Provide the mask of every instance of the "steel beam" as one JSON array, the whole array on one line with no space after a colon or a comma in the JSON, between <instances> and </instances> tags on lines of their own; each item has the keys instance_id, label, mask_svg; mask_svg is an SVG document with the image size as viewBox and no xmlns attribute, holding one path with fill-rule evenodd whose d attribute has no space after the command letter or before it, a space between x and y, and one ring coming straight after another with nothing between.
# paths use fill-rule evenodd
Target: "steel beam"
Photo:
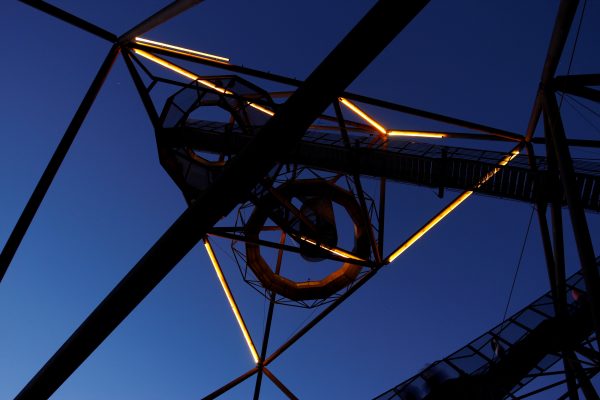
<instances>
[{"instance_id":1,"label":"steel beam","mask_svg":"<svg viewBox=\"0 0 600 400\"><path fill-rule=\"evenodd\" d=\"M392 110L452 125L487 133L496 137L511 141L519 141L523 139L522 135L504 130L444 115L427 111L404 105L344 91L339 94L342 97L383 108ZM209 60L190 56L178 53L174 53L164 49L159 49L138 43L131 43L130 47L144 50L151 53L159 54L216 68L288 85L298 87L303 84L301 80L249 68L232 64L224 64Z\"/></svg>"},{"instance_id":2,"label":"steel beam","mask_svg":"<svg viewBox=\"0 0 600 400\"><path fill-rule=\"evenodd\" d=\"M244 202L255 185L276 165L277 153L290 151L309 126L370 63L417 14L427 4L429 0L416 0L399 2L395 0L380 0L324 60L293 95L284 103L276 114L269 120L243 152L229 162L221 178L203 193L174 223L90 315L16 397L16 399L49 398L62 384L161 281L174 267L198 242L215 223L232 211L237 204Z\"/></svg>"},{"instance_id":3,"label":"steel beam","mask_svg":"<svg viewBox=\"0 0 600 400\"><path fill-rule=\"evenodd\" d=\"M570 85L585 86L600 86L600 74L579 74L577 75L572 75L558 76L554 79L555 83L559 85L564 84Z\"/></svg>"},{"instance_id":4,"label":"steel beam","mask_svg":"<svg viewBox=\"0 0 600 400\"><path fill-rule=\"evenodd\" d=\"M11 233L0 254L0 280L1 282L20 244L47 192L74 140L81 126L113 65L115 60L119 53L119 47L113 46L109 52L75 114L38 182L24 209Z\"/></svg>"},{"instance_id":5,"label":"steel beam","mask_svg":"<svg viewBox=\"0 0 600 400\"><path fill-rule=\"evenodd\" d=\"M280 381L271 371L266 368L264 368L264 372L275 385L291 400L298 400L298 398Z\"/></svg>"},{"instance_id":6,"label":"steel beam","mask_svg":"<svg viewBox=\"0 0 600 400\"><path fill-rule=\"evenodd\" d=\"M124 44L141 35L172 18L192 7L202 2L204 0L176 0L171 3L125 33L118 38L118 43Z\"/></svg>"},{"instance_id":7,"label":"steel beam","mask_svg":"<svg viewBox=\"0 0 600 400\"><path fill-rule=\"evenodd\" d=\"M550 124L549 134L551 134L552 146L560 174L560 178L567 201L582 271L586 287L586 292L591 304L591 312L597 336L600 340L600 277L596 266L595 255L584 210L582 206L574 171L572 159L566 141L566 136L560 115L560 111L554 93L543 91L543 97L544 112Z\"/></svg>"},{"instance_id":8,"label":"steel beam","mask_svg":"<svg viewBox=\"0 0 600 400\"><path fill-rule=\"evenodd\" d=\"M114 34L85 20L67 12L42 0L20 0L21 2L37 9L70 24L102 38L113 43L117 40L117 36Z\"/></svg>"},{"instance_id":9,"label":"steel beam","mask_svg":"<svg viewBox=\"0 0 600 400\"><path fill-rule=\"evenodd\" d=\"M565 46L572 23L575 16L578 4L578 0L561 0L557 14L550 42L542 72L540 84L534 103L526 132L526 139L528 142L532 138L538 123L542 110L542 102L543 104L542 94L540 89L548 85L554 77L563 51Z\"/></svg>"},{"instance_id":10,"label":"steel beam","mask_svg":"<svg viewBox=\"0 0 600 400\"><path fill-rule=\"evenodd\" d=\"M595 89L589 88L584 86L566 85L556 85L555 89L566 94L570 94L587 99L596 103L600 103L600 91Z\"/></svg>"}]
</instances>

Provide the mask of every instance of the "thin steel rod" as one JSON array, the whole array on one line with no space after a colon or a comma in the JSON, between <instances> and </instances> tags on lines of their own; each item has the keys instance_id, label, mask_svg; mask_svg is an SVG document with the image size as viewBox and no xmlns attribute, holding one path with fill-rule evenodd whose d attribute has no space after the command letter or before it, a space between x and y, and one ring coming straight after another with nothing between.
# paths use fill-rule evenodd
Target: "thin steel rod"
<instances>
[{"instance_id":1,"label":"thin steel rod","mask_svg":"<svg viewBox=\"0 0 600 400\"><path fill-rule=\"evenodd\" d=\"M90 109L113 65L115 60L119 53L119 47L113 46L109 52L75 114L38 182L24 209L11 233L0 254L0 280L1 282L31 223L72 144L82 124Z\"/></svg>"},{"instance_id":2,"label":"thin steel rod","mask_svg":"<svg viewBox=\"0 0 600 400\"><path fill-rule=\"evenodd\" d=\"M106 40L113 43L117 40L117 36L114 34L81 18L67 12L44 1L38 0L20 0L21 2L70 24L86 31Z\"/></svg>"},{"instance_id":3,"label":"thin steel rod","mask_svg":"<svg viewBox=\"0 0 600 400\"><path fill-rule=\"evenodd\" d=\"M259 397L261 387L263 371L263 360L265 359L268 348L268 343L270 335L276 295L273 291L270 297L269 305L261 349L261 352L258 365L258 370L254 394L254 399L257 400ZM280 273L283 256L283 251L281 248L278 253L275 270L276 275ZM282 231L280 242L281 245L285 244L286 237L286 233Z\"/></svg>"},{"instance_id":4,"label":"thin steel rod","mask_svg":"<svg viewBox=\"0 0 600 400\"><path fill-rule=\"evenodd\" d=\"M176 0L146 19L119 37L117 42L124 44L154 28L194 6L202 2L204 0Z\"/></svg>"},{"instance_id":5,"label":"thin steel rod","mask_svg":"<svg viewBox=\"0 0 600 400\"><path fill-rule=\"evenodd\" d=\"M231 381L225 385L206 396L201 399L203 400L212 400L218 397L236 386L252 376L258 371L258 367L254 367L254 368L250 370L238 377Z\"/></svg>"},{"instance_id":6,"label":"thin steel rod","mask_svg":"<svg viewBox=\"0 0 600 400\"><path fill-rule=\"evenodd\" d=\"M236 240L241 242L259 245L276 249L283 249L283 250L299 254L302 252L299 247L295 247L290 245L283 245L271 242L261 239L250 239L246 236L217 230L209 229L207 232L208 235L220 237L232 240ZM363 266L373 267L373 263L368 260L361 260L358 255L348 252L346 252L358 258L352 258L352 263ZM329 259L342 262L346 262L350 259L335 254L330 251L326 252L328 260Z\"/></svg>"},{"instance_id":7,"label":"thin steel rod","mask_svg":"<svg viewBox=\"0 0 600 400\"><path fill-rule=\"evenodd\" d=\"M258 182L275 167L278 154L291 150L311 124L421 10L429 2L425 0L399 2L395 0L379 0L365 16L312 73L302 86L281 106L276 114L269 120L240 154L230 161L222 176L200 195L149 250L22 390L16 399L49 398L62 384L116 328L198 242L212 226L233 210L235 206L245 201Z\"/></svg>"},{"instance_id":8,"label":"thin steel rod","mask_svg":"<svg viewBox=\"0 0 600 400\"><path fill-rule=\"evenodd\" d=\"M123 52L123 57L129 72L133 80L149 118L155 130L159 128L159 116L155 106L141 77L137 70L133 64L129 50L125 49Z\"/></svg>"},{"instance_id":9,"label":"thin steel rod","mask_svg":"<svg viewBox=\"0 0 600 400\"><path fill-rule=\"evenodd\" d=\"M378 215L379 219L378 224L378 249L379 253L383 256L384 252L385 224L386 190L387 185L387 181L385 177L381 177L379 181L379 204Z\"/></svg>"},{"instance_id":10,"label":"thin steel rod","mask_svg":"<svg viewBox=\"0 0 600 400\"><path fill-rule=\"evenodd\" d=\"M272 362L308 332L329 314L334 310L369 280L373 277L378 270L376 269L372 269L365 274L356 284L334 301L324 310L318 315L303 327L287 341L271 354L263 363L264 367L268 365Z\"/></svg>"},{"instance_id":11,"label":"thin steel rod","mask_svg":"<svg viewBox=\"0 0 600 400\"><path fill-rule=\"evenodd\" d=\"M279 380L271 371L266 368L263 368L265 374L289 399L294 400L298 400L298 398Z\"/></svg>"}]
</instances>

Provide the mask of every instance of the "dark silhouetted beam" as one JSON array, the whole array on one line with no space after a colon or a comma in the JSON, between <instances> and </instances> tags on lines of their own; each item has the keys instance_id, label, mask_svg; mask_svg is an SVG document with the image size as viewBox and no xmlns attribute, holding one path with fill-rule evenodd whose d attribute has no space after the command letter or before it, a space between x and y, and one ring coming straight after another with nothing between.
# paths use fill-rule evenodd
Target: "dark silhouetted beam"
<instances>
[{"instance_id":1,"label":"dark silhouetted beam","mask_svg":"<svg viewBox=\"0 0 600 400\"><path fill-rule=\"evenodd\" d=\"M264 372L275 385L290 399L293 400L298 400L298 399L281 381L270 371L266 368L264 368Z\"/></svg>"},{"instance_id":2,"label":"dark silhouetted beam","mask_svg":"<svg viewBox=\"0 0 600 400\"><path fill-rule=\"evenodd\" d=\"M204 0L176 0L171 3L125 33L118 38L118 42L122 44L126 43L138 36L142 35L148 31L185 11L190 8L202 2Z\"/></svg>"},{"instance_id":3,"label":"dark silhouetted beam","mask_svg":"<svg viewBox=\"0 0 600 400\"><path fill-rule=\"evenodd\" d=\"M116 35L81 18L67 12L57 7L40 0L19 0L23 3L33 7L68 23L104 39L114 43L117 39Z\"/></svg>"},{"instance_id":4,"label":"dark silhouetted beam","mask_svg":"<svg viewBox=\"0 0 600 400\"><path fill-rule=\"evenodd\" d=\"M589 87L576 85L572 84L561 83L557 82L555 85L555 89L566 94L570 94L590 100L595 102L600 103L600 91Z\"/></svg>"},{"instance_id":5,"label":"dark silhouetted beam","mask_svg":"<svg viewBox=\"0 0 600 400\"><path fill-rule=\"evenodd\" d=\"M563 51L565 46L572 23L575 16L578 4L578 0L561 0L557 14L552 35L543 68L539 87L542 88L549 84L554 77ZM530 140L535 132L541 114L543 101L541 92L538 89L534 103L526 132L526 140Z\"/></svg>"},{"instance_id":6,"label":"dark silhouetted beam","mask_svg":"<svg viewBox=\"0 0 600 400\"><path fill-rule=\"evenodd\" d=\"M600 86L600 74L580 74L576 75L559 76L555 78L555 83L563 83L576 85L583 86Z\"/></svg>"},{"instance_id":7,"label":"dark silhouetted beam","mask_svg":"<svg viewBox=\"0 0 600 400\"><path fill-rule=\"evenodd\" d=\"M78 132L93 103L99 92L119 52L119 47L113 46L100 68L97 74L80 105L53 155L35 188L7 241L0 255L0 282L7 270L20 244L55 176Z\"/></svg>"},{"instance_id":8,"label":"dark silhouetted beam","mask_svg":"<svg viewBox=\"0 0 600 400\"><path fill-rule=\"evenodd\" d=\"M214 224L233 210L236 205L246 200L250 192L257 184L275 165L277 153L289 151L313 122L419 12L427 4L427 0L398 1L394 0L380 0L311 74L305 82L282 106L260 131L246 149L229 163L221 178L210 187L184 212L80 326L16 397L17 400L49 398L63 383L161 281L174 267L198 242Z\"/></svg>"},{"instance_id":9,"label":"dark silhouetted beam","mask_svg":"<svg viewBox=\"0 0 600 400\"><path fill-rule=\"evenodd\" d=\"M571 156L566 141L565 133L558 104L554 93L542 91L544 111L550 125L549 133L556 159L562 185L567 201L582 271L586 287L587 296L590 300L592 317L598 340L600 340L600 278L596 264L594 250L585 214L577 184Z\"/></svg>"}]
</instances>

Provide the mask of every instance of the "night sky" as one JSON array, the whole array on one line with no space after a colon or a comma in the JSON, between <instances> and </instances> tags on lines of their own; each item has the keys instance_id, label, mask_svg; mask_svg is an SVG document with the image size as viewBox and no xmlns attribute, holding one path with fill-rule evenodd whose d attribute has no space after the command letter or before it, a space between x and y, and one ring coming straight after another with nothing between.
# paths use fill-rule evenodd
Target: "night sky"
<instances>
[{"instance_id":1,"label":"night sky","mask_svg":"<svg viewBox=\"0 0 600 400\"><path fill-rule=\"evenodd\" d=\"M0 398L12 399L187 206L182 195L158 163L154 132L123 61L119 57L0 286ZM531 204L473 195L443 222L379 274L269 367L275 375L300 398L371 398L406 379L501 322L532 210ZM524 134L528 121L559 1L466 1L432 1L348 89L355 92ZM205 395L253 367L252 359L201 244L197 245L56 393L55 399L196 399ZM0 149L0 244L5 242L44 168L109 49L111 44L18 2L8 2L0 15L2 145ZM371 7L375 1L260 1L209 0L144 35L148 38L229 57L230 62L303 80ZM439 200L436 190L392 182L388 190L386 253L402 242L457 195L452 190ZM56 0L51 3L119 35L167 4L166 0L85 2ZM508 313L516 311L549 289L537 220L534 216ZM242 280L225 241L215 240L215 249L256 343L260 343L268 303ZM570 73L597 73L600 69L600 1L588 1ZM600 118L582 106L566 100L562 107L569 138L600 139ZM318 311L278 306L275 312L270 351L277 347ZM402 129L445 129L442 125L365 107L386 126ZM569 223L565 215L567 272L577 271L578 261ZM449 146L510 150L512 144L445 140ZM247 400L252 394L255 379L249 379L222 398ZM575 36L572 31L558 73L566 74ZM265 378L261 393L266 400L284 396ZM596 214L587 214L596 251L600 222ZM576 150L574 157L599 159L598 150ZM215 74L215 70L183 63L200 75ZM248 78L270 90L291 90ZM366 190L376 190L377 181L366 179ZM581 5L574 23L579 23Z\"/></svg>"}]
</instances>

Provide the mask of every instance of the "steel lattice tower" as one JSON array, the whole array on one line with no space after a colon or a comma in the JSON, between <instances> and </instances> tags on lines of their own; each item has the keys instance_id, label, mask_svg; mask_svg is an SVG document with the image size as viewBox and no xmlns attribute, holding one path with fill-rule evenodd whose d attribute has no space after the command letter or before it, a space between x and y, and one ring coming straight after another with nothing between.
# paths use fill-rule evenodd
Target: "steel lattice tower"
<instances>
[{"instance_id":1,"label":"steel lattice tower","mask_svg":"<svg viewBox=\"0 0 600 400\"><path fill-rule=\"evenodd\" d=\"M556 75L578 7L578 1L561 0L527 130L521 134L346 91L348 86L415 17L429 2L380 0L304 81L234 64L225 58L141 37L149 30L201 2L176 0L120 37L43 1L21 1L112 43L112 48L101 66L0 255L0 278L4 275L55 176L115 61L122 56L154 129L160 164L183 194L188 207L22 390L17 399L49 398L196 244L203 243L255 362L254 367L203 398L216 398L247 379L256 379L253 396L258 399L264 375L289 398L297 398L268 366L379 272L393 262L472 195L487 195L536 205L551 291L509 319L447 358L377 398L526 398L561 386L562 398L599 398L591 380L599 369L600 295L598 268L585 212L600 212L600 163L573 161L571 147L599 147L597 142L571 139L564 127L557 96L568 94L599 103L600 74ZM459 192L404 241L389 237L385 226L396 222L387 220L386 187L399 183L434 188L443 198L448 190ZM254 342L227 281L241 277L269 302L262 343ZM318 310L316 315L274 351L269 351L269 337L275 308L289 306ZM567 281L565 269L562 209L568 210L582 269ZM373 110L422 118L436 128L440 123L452 127L446 130L385 127ZM225 277L211 241L226 240L241 274ZM320 266L317 278L306 279L282 262L285 256L300 265ZM506 145L503 151L447 145L451 139ZM183 64L216 68L221 74L201 75ZM473 367L456 367L464 359L485 361ZM555 381L535 387L538 378L558 377ZM155 94L159 87L171 93L165 101ZM282 88L266 90L252 79ZM367 178L377 183L375 190L363 184ZM545 136L533 136L541 124ZM536 146L544 149L545 156L535 155ZM439 374L441 366L455 368ZM181 78L171 79L173 71Z\"/></svg>"}]
</instances>

